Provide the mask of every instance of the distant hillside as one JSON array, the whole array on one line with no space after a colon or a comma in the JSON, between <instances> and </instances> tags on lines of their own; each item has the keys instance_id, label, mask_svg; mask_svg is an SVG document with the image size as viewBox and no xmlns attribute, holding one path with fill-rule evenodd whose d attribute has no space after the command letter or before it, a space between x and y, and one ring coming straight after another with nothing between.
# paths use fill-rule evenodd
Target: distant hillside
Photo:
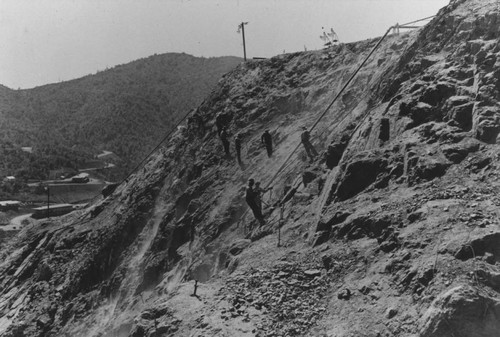
<instances>
[{"instance_id":1,"label":"distant hillside","mask_svg":"<svg viewBox=\"0 0 500 337\"><path fill-rule=\"evenodd\" d=\"M186 54L171 53L160 55L156 55L71 81L48 85L26 90L13 90L0 85L0 145L5 148L30 146L43 151L70 148L81 153L95 153L109 149L125 159L122 173L127 172L135 163L141 159L184 114L201 103L224 73L234 68L241 60L235 57L203 58L194 57ZM6 171L10 164L3 162L0 167L0 171Z\"/></svg>"}]
</instances>

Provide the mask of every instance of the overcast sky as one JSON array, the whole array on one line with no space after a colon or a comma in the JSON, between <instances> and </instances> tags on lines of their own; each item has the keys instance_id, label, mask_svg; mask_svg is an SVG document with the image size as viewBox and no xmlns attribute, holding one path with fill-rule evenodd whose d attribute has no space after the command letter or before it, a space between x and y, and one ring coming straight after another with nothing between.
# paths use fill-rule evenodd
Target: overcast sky
<instances>
[{"instance_id":1,"label":"overcast sky","mask_svg":"<svg viewBox=\"0 0 500 337\"><path fill-rule=\"evenodd\" d=\"M241 21L250 22L245 27L245 33L248 57L269 57L286 52L320 49L323 42L319 37L324 29L328 31L333 28L343 43L381 36L392 24L407 22L436 14L450 0L0 0L0 84L13 88L27 88L76 78L156 53L181 52L204 57L231 55L243 57L241 34L237 34L237 26Z\"/></svg>"}]
</instances>

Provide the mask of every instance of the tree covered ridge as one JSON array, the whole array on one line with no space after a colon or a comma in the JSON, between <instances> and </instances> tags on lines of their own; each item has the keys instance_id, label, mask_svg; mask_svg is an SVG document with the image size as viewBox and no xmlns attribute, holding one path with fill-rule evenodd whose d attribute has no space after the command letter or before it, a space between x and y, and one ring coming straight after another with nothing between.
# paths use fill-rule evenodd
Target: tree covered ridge
<instances>
[{"instance_id":1,"label":"tree covered ridge","mask_svg":"<svg viewBox=\"0 0 500 337\"><path fill-rule=\"evenodd\" d=\"M149 57L70 81L23 90L12 90L0 85L0 144L9 144L15 147L26 146L33 146L35 150L39 148L56 147L65 152L65 148L77 149L85 153L95 153L105 150L113 151L124 160L122 173L126 172L142 158L183 115L200 104L204 97L208 95L222 75L232 69L241 62L241 58L233 57L201 58L181 53L169 53ZM11 174L12 163L6 163L6 157L0 165L3 174Z\"/></svg>"}]
</instances>

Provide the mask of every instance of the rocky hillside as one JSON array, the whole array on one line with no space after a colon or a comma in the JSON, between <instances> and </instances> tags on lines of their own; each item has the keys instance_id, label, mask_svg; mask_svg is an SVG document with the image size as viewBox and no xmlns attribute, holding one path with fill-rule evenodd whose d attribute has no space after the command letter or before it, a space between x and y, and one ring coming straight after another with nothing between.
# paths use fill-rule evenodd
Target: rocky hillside
<instances>
[{"instance_id":1,"label":"rocky hillside","mask_svg":"<svg viewBox=\"0 0 500 337\"><path fill-rule=\"evenodd\" d=\"M0 144L13 144L18 147L29 146L42 151L46 148L68 153L67 148L79 149L84 152L97 154L104 150L112 151L122 158L123 172L128 173L186 113L200 104L220 79L222 75L236 67L242 60L236 57L201 58L181 53L156 55L118 66L79 79L23 90L12 90L0 85L0 124L3 132L0 136ZM1 163L0 170L4 168L10 163Z\"/></svg>"},{"instance_id":2,"label":"rocky hillside","mask_svg":"<svg viewBox=\"0 0 500 337\"><path fill-rule=\"evenodd\" d=\"M205 131L191 124L179 131L146 165L105 199L96 200L87 210L25 228L0 254L0 336L406 336L443 337L500 335L500 240L499 215L500 169L497 140L500 129L500 46L500 8L495 0L458 0L442 10L425 28L410 34L389 35L330 109L324 110L378 41L372 40L338 46L328 50L282 55L268 60L250 61L230 72L195 111L208 121ZM265 225L260 225L247 210L242 191L249 177L274 187L264 198ZM216 133L215 116L222 111L232 134L242 133L244 141L242 164L238 165L234 157L225 157ZM310 163L300 143L301 126L311 128L323 112L327 112L311 133L312 143L321 154ZM269 158L260 144L260 135L268 128L274 139L274 154ZM288 188L300 186L284 207L275 206ZM191 295L198 280L196 296Z\"/></svg>"}]
</instances>

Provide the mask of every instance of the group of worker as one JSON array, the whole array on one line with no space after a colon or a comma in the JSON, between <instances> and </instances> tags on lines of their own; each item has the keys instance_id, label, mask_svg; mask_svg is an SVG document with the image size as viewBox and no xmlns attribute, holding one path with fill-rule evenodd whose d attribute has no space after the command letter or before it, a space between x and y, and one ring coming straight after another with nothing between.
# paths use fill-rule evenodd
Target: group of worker
<instances>
[{"instance_id":1,"label":"group of worker","mask_svg":"<svg viewBox=\"0 0 500 337\"><path fill-rule=\"evenodd\" d=\"M262 214L262 194L273 188L262 189L259 182L255 183L254 179L250 179L246 188L245 199L248 205L252 211L256 219L262 224L265 222ZM226 156L231 157L230 148L229 133L227 129L227 116L220 114L216 118L216 122L217 132L222 143ZM310 141L310 134L306 127L302 127L301 142L310 161L313 162L318 155L318 153ZM261 143L266 149L267 154L269 158L272 157L273 151L273 143L272 136L269 130L265 130L261 137ZM234 144L236 152L236 157L239 164L242 165L241 152L243 139L241 134L237 133L234 139Z\"/></svg>"},{"instance_id":2,"label":"group of worker","mask_svg":"<svg viewBox=\"0 0 500 337\"><path fill-rule=\"evenodd\" d=\"M309 132L307 128L303 127L303 131L301 135L301 142L305 149L306 153L312 163L318 155L318 153L313 146L310 141L310 136ZM261 143L265 146L267 153L268 157L272 157L273 151L273 144L272 137L269 130L265 130L261 137ZM230 151L230 147L229 134L226 127L222 127L218 133L224 149L224 151L227 156L231 155ZM236 155L238 163L242 163L241 157L242 141L242 137L239 132L235 137L235 145Z\"/></svg>"},{"instance_id":3,"label":"group of worker","mask_svg":"<svg viewBox=\"0 0 500 337\"><path fill-rule=\"evenodd\" d=\"M230 147L229 134L226 127L222 127L219 133L219 137L222 143L226 157L231 155L230 151ZM262 144L266 147L268 157L271 157L273 151L272 146L272 138L268 130L266 130L261 137ZM242 163L241 157L242 141L242 137L239 132L235 137L235 145L236 155L238 163Z\"/></svg>"}]
</instances>

